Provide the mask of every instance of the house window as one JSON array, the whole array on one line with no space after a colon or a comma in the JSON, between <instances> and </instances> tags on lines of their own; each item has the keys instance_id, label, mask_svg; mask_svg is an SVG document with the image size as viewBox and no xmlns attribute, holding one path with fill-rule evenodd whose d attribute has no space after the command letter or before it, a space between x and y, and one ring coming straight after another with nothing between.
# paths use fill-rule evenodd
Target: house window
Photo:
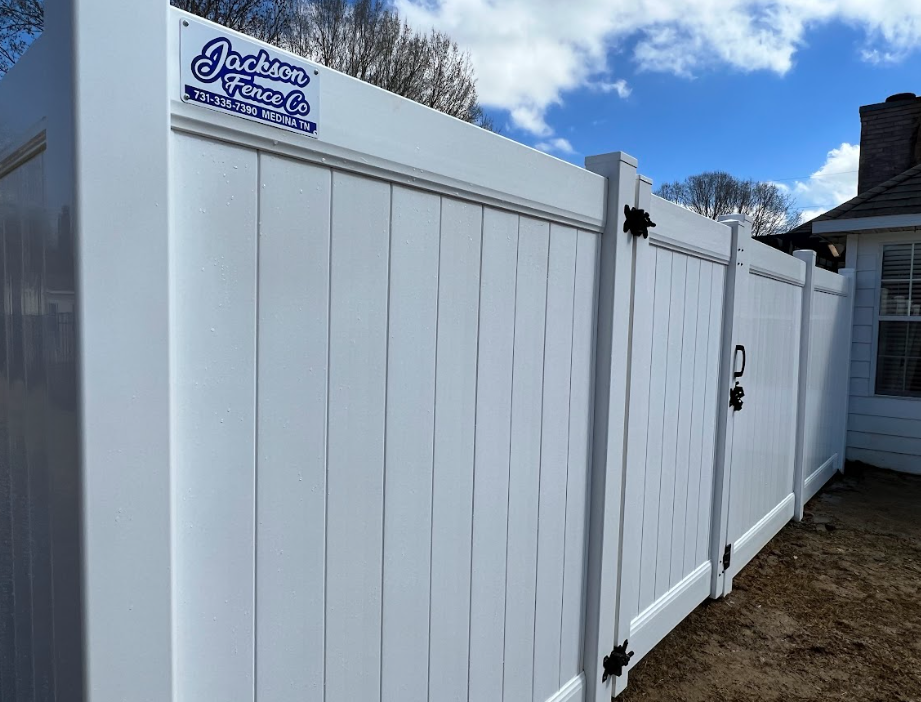
<instances>
[{"instance_id":1,"label":"house window","mask_svg":"<svg viewBox=\"0 0 921 702\"><path fill-rule=\"evenodd\" d=\"M879 328L876 373L876 394L883 395L921 397L921 242L883 246L883 253L879 308Z\"/></svg>"}]
</instances>

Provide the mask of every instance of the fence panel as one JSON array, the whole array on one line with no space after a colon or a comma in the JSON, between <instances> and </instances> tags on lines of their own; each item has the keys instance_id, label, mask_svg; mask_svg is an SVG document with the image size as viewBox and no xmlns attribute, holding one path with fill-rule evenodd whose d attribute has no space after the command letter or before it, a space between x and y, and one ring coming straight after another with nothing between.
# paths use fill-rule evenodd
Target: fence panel
<instances>
[{"instance_id":1,"label":"fence panel","mask_svg":"<svg viewBox=\"0 0 921 702\"><path fill-rule=\"evenodd\" d=\"M720 372L724 285L732 247L729 228L649 194L649 182L640 180L640 205L656 224L647 241L636 240L632 343L627 437L618 622L618 641L628 639L634 654L632 666L709 594L711 573L710 544L713 460L719 411L716 396ZM626 685L625 675L616 682L616 692Z\"/></svg>"},{"instance_id":2,"label":"fence panel","mask_svg":"<svg viewBox=\"0 0 921 702\"><path fill-rule=\"evenodd\" d=\"M729 412L728 419L733 425L726 467L729 477L727 525L725 542L731 549L729 564L725 571L723 593L731 590L731 579L777 532L793 516L794 503L793 491L799 359L800 320L805 266L796 259L756 241L747 241L744 248L749 248L748 284L743 300L736 300L733 336L740 347L735 368L744 392L742 409Z\"/></svg>"},{"instance_id":3,"label":"fence panel","mask_svg":"<svg viewBox=\"0 0 921 702\"><path fill-rule=\"evenodd\" d=\"M800 357L801 361L795 486L796 498L795 518L802 519L804 506L837 470L843 470L846 433L848 388L841 378L846 378L849 367L853 296L849 270L840 275L815 267L816 252L800 251L794 255L806 263L806 282L804 290Z\"/></svg>"},{"instance_id":4,"label":"fence panel","mask_svg":"<svg viewBox=\"0 0 921 702\"><path fill-rule=\"evenodd\" d=\"M298 693L332 702L353 698L357 689L374 699L527 700L586 697L583 651L595 320L605 179L324 69L326 132L316 141L183 103L177 90L172 105L176 253L174 395L180 426L175 434L176 506L177 695L183 699L214 688L236 701ZM367 123L358 113L373 113L389 139L366 141ZM242 36L214 27L236 44ZM506 169L492 167L501 153Z\"/></svg>"}]
</instances>

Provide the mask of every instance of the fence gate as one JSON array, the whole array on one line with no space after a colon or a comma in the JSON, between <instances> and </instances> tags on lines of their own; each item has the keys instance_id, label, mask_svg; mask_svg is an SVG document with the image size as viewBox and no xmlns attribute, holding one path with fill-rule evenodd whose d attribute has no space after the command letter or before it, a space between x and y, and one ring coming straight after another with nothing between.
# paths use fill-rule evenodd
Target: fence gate
<instances>
[{"instance_id":1,"label":"fence gate","mask_svg":"<svg viewBox=\"0 0 921 702\"><path fill-rule=\"evenodd\" d=\"M617 641L634 654L629 665L633 666L666 634L711 593L711 521L713 470L719 412L717 393L720 386L724 291L731 254L730 228L651 195L649 181L639 179L638 206L648 212L656 227L648 230L648 239L635 242L630 384L623 504L621 586L618 594ZM615 694L626 686L626 674L615 681Z\"/></svg>"},{"instance_id":2,"label":"fence gate","mask_svg":"<svg viewBox=\"0 0 921 702\"><path fill-rule=\"evenodd\" d=\"M717 464L725 466L717 481L716 490L722 507L714 522L713 562L718 566L713 579L713 596L728 594L734 577L793 516L795 444L799 367L799 342L805 265L799 260L751 239L748 224L733 222L734 260L729 281L732 290L725 313L733 322L727 326L724 356L727 362L723 377L726 419L721 439Z\"/></svg>"}]
</instances>

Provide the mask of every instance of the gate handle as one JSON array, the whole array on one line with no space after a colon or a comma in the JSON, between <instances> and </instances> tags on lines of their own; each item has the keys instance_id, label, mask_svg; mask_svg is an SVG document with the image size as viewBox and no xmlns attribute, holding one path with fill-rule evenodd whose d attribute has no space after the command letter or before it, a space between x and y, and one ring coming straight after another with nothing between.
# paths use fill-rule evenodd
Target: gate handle
<instances>
[{"instance_id":1,"label":"gate handle","mask_svg":"<svg viewBox=\"0 0 921 702\"><path fill-rule=\"evenodd\" d=\"M746 365L746 354L745 347L740 344L735 346L735 354L741 351L742 355L742 370L733 372L733 379L741 378L744 374Z\"/></svg>"}]
</instances>

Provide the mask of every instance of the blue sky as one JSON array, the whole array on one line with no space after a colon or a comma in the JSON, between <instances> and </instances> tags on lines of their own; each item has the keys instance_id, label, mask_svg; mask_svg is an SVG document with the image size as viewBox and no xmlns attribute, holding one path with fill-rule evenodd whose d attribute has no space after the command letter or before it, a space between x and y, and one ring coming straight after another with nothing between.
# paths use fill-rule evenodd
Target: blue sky
<instances>
[{"instance_id":1,"label":"blue sky","mask_svg":"<svg viewBox=\"0 0 921 702\"><path fill-rule=\"evenodd\" d=\"M858 106L879 102L894 93L921 91L921 0L553 0L396 0L397 7L416 25L432 24L448 32L471 52L484 105L507 136L581 165L585 156L620 149L638 158L641 171L657 183L720 168L741 177L775 181L790 189L808 217L830 208L856 194L856 173L860 132Z\"/></svg>"},{"instance_id":2,"label":"blue sky","mask_svg":"<svg viewBox=\"0 0 921 702\"><path fill-rule=\"evenodd\" d=\"M859 32L836 22L810 34L808 44L798 51L792 69L783 76L766 71L746 72L731 68L704 70L693 78L632 70L620 73L632 90L625 100L614 93L600 94L581 89L564 96L564 104L550 108L546 120L569 141L577 154L558 154L578 164L585 155L615 149L629 152L641 160L641 170L658 182L677 179L705 170L722 169L741 177L783 182L787 187L806 180L826 162L828 151L845 143L859 145L860 131L859 106L879 102L895 92L921 92L921 55L914 54L897 63L874 64L861 59ZM498 123L508 126L508 135L528 143L528 134L509 125L506 117L497 112ZM829 202L807 202L800 197L799 207L813 208Z\"/></svg>"}]
</instances>

